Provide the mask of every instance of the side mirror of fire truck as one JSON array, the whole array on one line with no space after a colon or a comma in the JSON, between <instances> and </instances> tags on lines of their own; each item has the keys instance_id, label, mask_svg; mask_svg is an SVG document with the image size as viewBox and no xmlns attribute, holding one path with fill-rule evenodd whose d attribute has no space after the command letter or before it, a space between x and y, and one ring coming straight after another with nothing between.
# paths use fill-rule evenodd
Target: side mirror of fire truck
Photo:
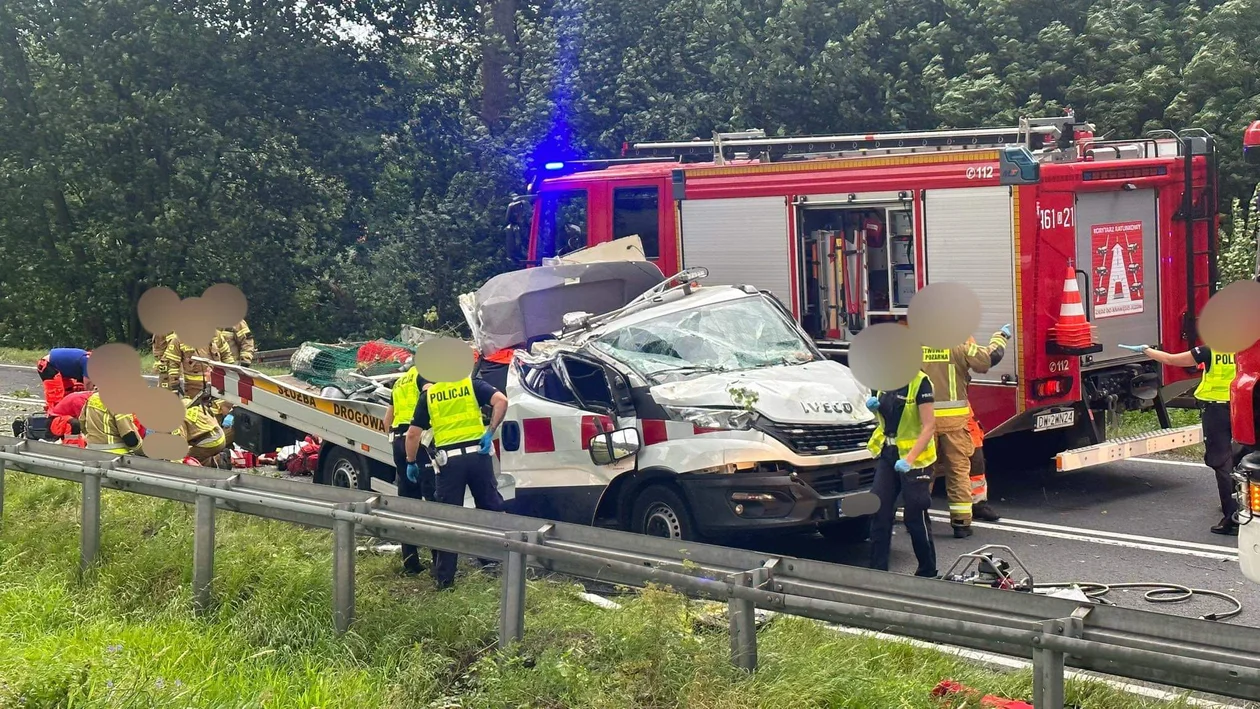
<instances>
[{"instance_id":1,"label":"side mirror of fire truck","mask_svg":"<svg viewBox=\"0 0 1260 709\"><path fill-rule=\"evenodd\" d=\"M528 256L527 243L531 213L530 209L532 202L531 196L514 196L506 210L504 231L506 254L509 260L520 263L526 260Z\"/></svg>"},{"instance_id":2,"label":"side mirror of fire truck","mask_svg":"<svg viewBox=\"0 0 1260 709\"><path fill-rule=\"evenodd\" d=\"M597 434L589 439L588 446L590 457L593 463L600 466L609 465L637 454L641 447L641 438L639 432L636 428L624 428L618 430Z\"/></svg>"},{"instance_id":3,"label":"side mirror of fire truck","mask_svg":"<svg viewBox=\"0 0 1260 709\"><path fill-rule=\"evenodd\" d=\"M1243 140L1244 158L1246 163L1252 165L1260 165L1260 121L1253 121L1244 132Z\"/></svg>"}]
</instances>

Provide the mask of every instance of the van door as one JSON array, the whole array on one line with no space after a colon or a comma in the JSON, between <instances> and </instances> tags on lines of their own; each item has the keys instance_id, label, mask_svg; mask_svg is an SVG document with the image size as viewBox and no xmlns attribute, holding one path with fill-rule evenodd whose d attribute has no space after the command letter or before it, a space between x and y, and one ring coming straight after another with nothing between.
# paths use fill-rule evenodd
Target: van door
<instances>
[{"instance_id":1,"label":"van door","mask_svg":"<svg viewBox=\"0 0 1260 709\"><path fill-rule=\"evenodd\" d=\"M509 408L500 438L502 469L516 478L516 500L510 508L514 513L590 525L600 497L611 480L635 466L634 457L606 466L596 466L591 460L587 444L592 436L617 427L613 412L620 408L611 392L603 401L596 401L604 371L585 362L571 361L563 364L559 358L537 365L514 361L509 374L508 387Z\"/></svg>"},{"instance_id":2,"label":"van door","mask_svg":"<svg viewBox=\"0 0 1260 709\"><path fill-rule=\"evenodd\" d=\"M1088 273L1088 289L1082 293L1086 312L1097 329L1103 351L1082 358L1082 366L1087 368L1123 359L1143 359L1140 355L1118 348L1118 344L1156 344L1160 342L1159 321L1157 205L1155 189L1078 194L1076 198L1077 238L1077 268Z\"/></svg>"}]
</instances>

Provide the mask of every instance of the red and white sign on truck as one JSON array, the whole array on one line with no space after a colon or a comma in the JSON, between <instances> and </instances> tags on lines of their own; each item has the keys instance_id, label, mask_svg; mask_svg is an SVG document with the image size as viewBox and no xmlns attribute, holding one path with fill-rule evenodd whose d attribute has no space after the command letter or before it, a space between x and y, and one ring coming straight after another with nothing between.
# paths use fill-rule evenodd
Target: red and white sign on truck
<instances>
[{"instance_id":1,"label":"red and white sign on truck","mask_svg":"<svg viewBox=\"0 0 1260 709\"><path fill-rule=\"evenodd\" d=\"M710 282L748 285L773 293L828 355L845 362L851 338L873 323L905 319L910 298L927 283L964 282L981 298L984 313L975 339L983 341L1006 322L1014 323L1015 336L1002 363L976 378L971 402L991 440L1026 433L1021 448L1056 455L1061 470L1196 442L1196 431L1177 429L1119 442L1105 442L1105 412L1156 406L1163 417L1163 403L1193 386L1195 373L1158 365L1117 345L1137 341L1180 352L1196 344L1195 317L1214 290L1217 217L1217 182L1213 141L1199 130L1127 140L1103 140L1071 115L1022 119L1016 127L781 138L755 131L715 135L712 141L627 144L620 160L545 163L530 192L509 207L509 251L529 266L574 250L636 234L647 257L668 275L693 266L707 268ZM1094 339L1088 347L1055 341L1068 272L1075 272Z\"/></svg>"}]
</instances>

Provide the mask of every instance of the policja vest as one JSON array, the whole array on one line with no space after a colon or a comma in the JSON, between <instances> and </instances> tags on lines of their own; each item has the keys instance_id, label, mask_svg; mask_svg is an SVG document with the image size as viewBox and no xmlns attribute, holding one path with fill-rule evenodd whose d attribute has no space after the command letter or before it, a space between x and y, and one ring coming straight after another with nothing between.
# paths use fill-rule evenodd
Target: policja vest
<instances>
[{"instance_id":1,"label":"policja vest","mask_svg":"<svg viewBox=\"0 0 1260 709\"><path fill-rule=\"evenodd\" d=\"M1204 371L1200 383L1195 391L1196 399L1208 403L1228 403L1230 399L1230 387L1236 373L1235 354L1211 351L1210 364L1204 366Z\"/></svg>"},{"instance_id":2,"label":"policja vest","mask_svg":"<svg viewBox=\"0 0 1260 709\"><path fill-rule=\"evenodd\" d=\"M410 422L420 397L420 392L417 384L418 378L418 372L413 366L401 377L395 381L391 391L391 398L394 411L394 418L390 424L391 428L397 428Z\"/></svg>"},{"instance_id":3,"label":"policja vest","mask_svg":"<svg viewBox=\"0 0 1260 709\"><path fill-rule=\"evenodd\" d=\"M906 401L895 436L895 442L899 456L904 459L914 446L922 429L918 406L915 402L922 382L928 378L921 370L909 386L906 397ZM883 416L877 408L876 413L877 426L867 444L867 448L873 456L878 457L888 438L885 432ZM932 437L920 454L912 463L912 468L922 468L934 463L937 459L935 437Z\"/></svg>"},{"instance_id":4,"label":"policja vest","mask_svg":"<svg viewBox=\"0 0 1260 709\"><path fill-rule=\"evenodd\" d=\"M427 400L430 422L434 437L434 445L439 448L478 441L485 431L480 408L473 390L472 379L469 377L456 382L438 383L431 385L427 393Z\"/></svg>"}]
</instances>

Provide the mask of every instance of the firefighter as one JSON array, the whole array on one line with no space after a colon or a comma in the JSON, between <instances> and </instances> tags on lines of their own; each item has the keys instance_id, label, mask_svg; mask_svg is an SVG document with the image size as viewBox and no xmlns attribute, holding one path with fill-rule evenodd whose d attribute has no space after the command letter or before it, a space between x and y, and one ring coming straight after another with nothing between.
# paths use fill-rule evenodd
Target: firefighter
<instances>
[{"instance_id":1,"label":"firefighter","mask_svg":"<svg viewBox=\"0 0 1260 709\"><path fill-rule=\"evenodd\" d=\"M971 521L974 516L987 521L996 521L999 517L986 500L973 505L973 491L987 489L983 473L973 475L970 463L974 448L967 422L971 412L968 396L971 370L983 374L1003 358L1006 342L1011 338L1011 325L1007 324L992 336L987 347L981 347L971 337L967 342L949 349L923 347L923 370L933 382L937 400L935 407L936 425L936 449L940 462L935 475L945 477L952 529L956 538L965 538L972 535Z\"/></svg>"},{"instance_id":2,"label":"firefighter","mask_svg":"<svg viewBox=\"0 0 1260 709\"><path fill-rule=\"evenodd\" d=\"M87 375L89 352L79 348L54 348L38 361L36 369L42 383L47 412L68 394L90 389L90 381Z\"/></svg>"},{"instance_id":3,"label":"firefighter","mask_svg":"<svg viewBox=\"0 0 1260 709\"><path fill-rule=\"evenodd\" d=\"M998 521L1000 518L987 503L988 498L987 481L987 469L983 447L984 443L984 431L973 411L969 411L967 429L971 439L974 451L970 459L970 484L973 507L973 517L978 507L986 516L981 519L988 521Z\"/></svg>"},{"instance_id":4,"label":"firefighter","mask_svg":"<svg viewBox=\"0 0 1260 709\"><path fill-rule=\"evenodd\" d=\"M178 388L184 397L195 399L204 390L208 368L204 363L194 361L193 357L220 359L217 343L211 342L209 347L193 347L175 335L169 339L164 358L168 368L168 375L171 379L173 389Z\"/></svg>"},{"instance_id":5,"label":"firefighter","mask_svg":"<svg viewBox=\"0 0 1260 709\"><path fill-rule=\"evenodd\" d=\"M877 426L866 447L878 459L872 490L880 500L880 507L872 520L870 568L888 571L893 522L899 493L904 503L904 520L917 560L916 576L937 577L936 557L928 511L931 505L932 464L936 461L935 429L939 422L934 414L933 382L921 370L908 385L894 391L872 393L866 404L876 415Z\"/></svg>"},{"instance_id":6,"label":"firefighter","mask_svg":"<svg viewBox=\"0 0 1260 709\"><path fill-rule=\"evenodd\" d=\"M83 408L82 429L89 449L100 450L116 454L141 454L141 446L142 436L137 422L132 414L116 415L107 408L101 398L99 392L93 392Z\"/></svg>"},{"instance_id":7,"label":"firefighter","mask_svg":"<svg viewBox=\"0 0 1260 709\"><path fill-rule=\"evenodd\" d=\"M405 441L406 477L410 482L419 484L420 464L418 457L423 429L432 429L435 453L436 497L439 503L462 505L466 487L470 490L478 509L501 511L504 506L498 492L491 459L493 435L507 413L507 397L483 380L470 377L458 381L427 384L421 391ZM439 590L453 586L457 559L456 553L434 551L434 577ZM492 409L489 425L484 425L480 407L489 405Z\"/></svg>"},{"instance_id":8,"label":"firefighter","mask_svg":"<svg viewBox=\"0 0 1260 709\"><path fill-rule=\"evenodd\" d=\"M1144 354L1159 363L1173 367L1198 367L1202 372L1201 380L1194 394L1201 410L1201 422L1205 445L1204 463L1214 470L1223 519L1209 530L1215 534L1235 536L1239 533L1235 518L1238 508L1234 495L1234 484L1231 474L1234 462L1234 454L1230 416L1230 388L1236 373L1235 352L1214 352L1206 346L1199 346L1187 351L1173 354L1154 349L1146 345L1122 345L1121 348Z\"/></svg>"},{"instance_id":9,"label":"firefighter","mask_svg":"<svg viewBox=\"0 0 1260 709\"><path fill-rule=\"evenodd\" d=\"M184 398L182 402L185 408L185 417L180 429L175 433L184 439L189 447L188 457L194 458L204 466L209 466L215 457L225 449L227 444L226 434L216 418L205 408L194 403L192 399Z\"/></svg>"},{"instance_id":10,"label":"firefighter","mask_svg":"<svg viewBox=\"0 0 1260 709\"><path fill-rule=\"evenodd\" d=\"M163 334L156 334L152 336L151 349L155 364L155 369L158 380L158 386L167 389L174 389L173 381L178 379L177 371L173 376L165 356L170 345L175 336L174 331Z\"/></svg>"},{"instance_id":11,"label":"firefighter","mask_svg":"<svg viewBox=\"0 0 1260 709\"><path fill-rule=\"evenodd\" d=\"M421 395L421 387L425 384L410 360L405 364L406 372L395 381L391 390L391 403L387 408L385 420L390 422L396 483L399 496L408 498L435 501L435 477L432 464L424 446L419 446L415 458L419 463L418 481L414 482L407 476L408 458L406 446L406 435ZM425 569L415 546L403 543L402 550L403 571L405 575L416 575Z\"/></svg>"},{"instance_id":12,"label":"firefighter","mask_svg":"<svg viewBox=\"0 0 1260 709\"><path fill-rule=\"evenodd\" d=\"M228 364L237 364L245 366L252 366L256 351L254 337L247 323L243 320L231 328L219 330L215 338L215 344L218 350L218 360Z\"/></svg>"}]
</instances>

